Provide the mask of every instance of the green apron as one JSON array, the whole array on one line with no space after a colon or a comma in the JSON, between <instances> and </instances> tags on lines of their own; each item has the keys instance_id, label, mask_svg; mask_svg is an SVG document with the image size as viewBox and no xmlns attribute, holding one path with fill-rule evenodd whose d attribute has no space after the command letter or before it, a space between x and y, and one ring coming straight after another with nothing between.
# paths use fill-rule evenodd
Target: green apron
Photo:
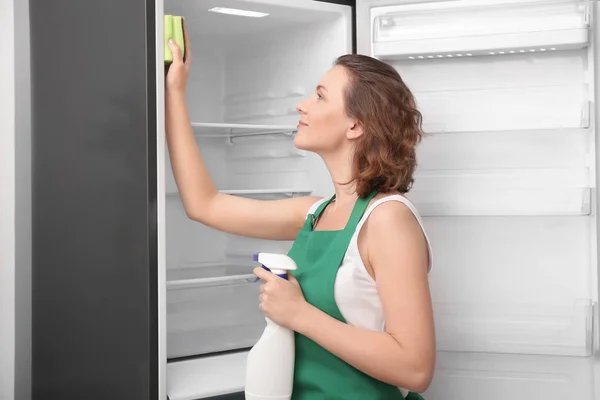
<instances>
[{"instance_id":1,"label":"green apron","mask_svg":"<svg viewBox=\"0 0 600 400\"><path fill-rule=\"evenodd\" d=\"M369 203L378 192L374 192L365 198L358 198L355 204L350 217L344 229L335 231L313 231L314 224L325 208L335 197L324 203L313 214L309 214L288 255L295 261L298 268L293 274L299 282L307 302L341 322L346 322L336 304L334 297L334 285L337 273L356 228ZM355 368L303 335L295 333L295 360L294 383L292 400L403 400L404 398L397 387L380 381L367 375ZM411 393L406 399L421 399L419 395Z\"/></svg>"}]
</instances>

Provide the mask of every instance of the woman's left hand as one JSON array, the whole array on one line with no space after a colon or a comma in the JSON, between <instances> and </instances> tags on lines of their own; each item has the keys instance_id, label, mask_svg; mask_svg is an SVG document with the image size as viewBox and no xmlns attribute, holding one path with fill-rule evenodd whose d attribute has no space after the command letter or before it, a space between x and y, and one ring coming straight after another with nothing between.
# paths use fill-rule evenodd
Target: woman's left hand
<instances>
[{"instance_id":1,"label":"woman's left hand","mask_svg":"<svg viewBox=\"0 0 600 400\"><path fill-rule=\"evenodd\" d=\"M303 315L308 306L298 282L292 274L288 272L288 280L282 278L260 267L256 267L253 272L259 278L266 282L259 287L261 293L259 297L260 303L259 307L267 317L279 325L294 330L297 326L299 320Z\"/></svg>"}]
</instances>

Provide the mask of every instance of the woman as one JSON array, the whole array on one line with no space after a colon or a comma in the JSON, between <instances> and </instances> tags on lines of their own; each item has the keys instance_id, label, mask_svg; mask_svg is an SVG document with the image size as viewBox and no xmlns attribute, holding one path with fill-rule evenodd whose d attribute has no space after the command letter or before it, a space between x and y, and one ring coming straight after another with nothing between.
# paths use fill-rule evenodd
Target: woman
<instances>
[{"instance_id":1,"label":"woman","mask_svg":"<svg viewBox=\"0 0 600 400\"><path fill-rule=\"evenodd\" d=\"M167 138L172 167L186 213L190 218L213 228L237 235L274 240L296 240L288 255L296 261L298 269L287 281L258 268L253 272L266 283L261 286L260 309L275 322L296 331L296 357L293 399L386 400L403 399L407 392L421 392L427 389L432 378L435 360L434 323L428 283L428 273L431 261L429 244L416 210L402 194L408 191L416 164L415 148L421 137L421 117L411 93L393 67L369 57L356 55L341 56L321 80L312 96L297 105L300 116L295 144L298 148L315 152L324 160L333 181L336 194L331 198L306 197L272 201L261 201L225 195L218 192L203 161L192 133L185 97L186 83L192 57L186 32L186 62L175 42L168 43L174 57L166 78L166 112Z\"/></svg>"}]
</instances>

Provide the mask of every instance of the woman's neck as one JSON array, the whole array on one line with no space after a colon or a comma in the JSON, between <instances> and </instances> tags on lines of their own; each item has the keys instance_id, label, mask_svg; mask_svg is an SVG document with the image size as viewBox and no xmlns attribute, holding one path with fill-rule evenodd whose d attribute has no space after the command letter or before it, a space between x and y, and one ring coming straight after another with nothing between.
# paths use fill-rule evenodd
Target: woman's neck
<instances>
[{"instance_id":1,"label":"woman's neck","mask_svg":"<svg viewBox=\"0 0 600 400\"><path fill-rule=\"evenodd\" d=\"M335 191L336 199L335 203L331 205L333 208L344 207L351 203L355 202L357 197L356 188L352 178L352 166L350 156L346 154L342 154L342 155L323 157L325 163L332 179Z\"/></svg>"}]
</instances>

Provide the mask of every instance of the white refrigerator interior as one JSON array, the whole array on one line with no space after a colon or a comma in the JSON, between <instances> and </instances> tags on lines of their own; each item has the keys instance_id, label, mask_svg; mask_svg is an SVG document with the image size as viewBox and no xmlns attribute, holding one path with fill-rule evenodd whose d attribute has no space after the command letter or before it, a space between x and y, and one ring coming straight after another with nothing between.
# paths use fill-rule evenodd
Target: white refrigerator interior
<instances>
[{"instance_id":1,"label":"white refrigerator interior","mask_svg":"<svg viewBox=\"0 0 600 400\"><path fill-rule=\"evenodd\" d=\"M596 52L593 2L583 1L463 1L405 4L400 0L357 1L358 51L391 62L414 93L423 116L426 136L419 147L415 186L408 195L423 216L433 245L434 265L430 280L435 309L438 361L435 379L425 396L429 400L502 399L519 393L519 398L594 399L594 380L600 373L596 359L597 246L596 161ZM218 1L166 0L165 13L186 16L194 59L188 86L188 102L197 142L218 188L231 194L266 199L308 195L331 196L329 175L318 157L293 148L293 136L298 117L295 104L310 93L337 56L351 52L352 19L349 7L311 1ZM266 325L258 307L258 285L252 282L252 252L286 252L292 243L252 240L218 232L186 218L169 166L166 185L168 378L170 400L192 399L243 390L244 353L220 354L253 346ZM263 17L245 17L209 12L214 6L268 13Z\"/></svg>"},{"instance_id":2,"label":"white refrigerator interior","mask_svg":"<svg viewBox=\"0 0 600 400\"><path fill-rule=\"evenodd\" d=\"M165 13L185 16L190 36L193 62L187 90L188 103L197 143L218 189L233 195L270 199L309 195L329 195L333 189L326 169L315 155L294 149L293 138L298 120L296 104L311 93L322 75L332 64L336 57L352 51L351 8L342 6L309 1L217 1L174 0L165 2ZM166 170L167 322L167 355L170 360L248 348L255 344L265 327L265 319L258 307L259 283L254 283L252 253L259 252L287 253L292 243L249 239L219 232L187 218L168 164ZM218 373L214 363L223 366L223 357L209 357L212 362L198 373L198 366L207 360L187 360L169 363L168 394L172 400L222 394L243 389L244 358ZM237 16L209 11L215 7L221 7L258 11L270 14L262 18Z\"/></svg>"}]
</instances>

